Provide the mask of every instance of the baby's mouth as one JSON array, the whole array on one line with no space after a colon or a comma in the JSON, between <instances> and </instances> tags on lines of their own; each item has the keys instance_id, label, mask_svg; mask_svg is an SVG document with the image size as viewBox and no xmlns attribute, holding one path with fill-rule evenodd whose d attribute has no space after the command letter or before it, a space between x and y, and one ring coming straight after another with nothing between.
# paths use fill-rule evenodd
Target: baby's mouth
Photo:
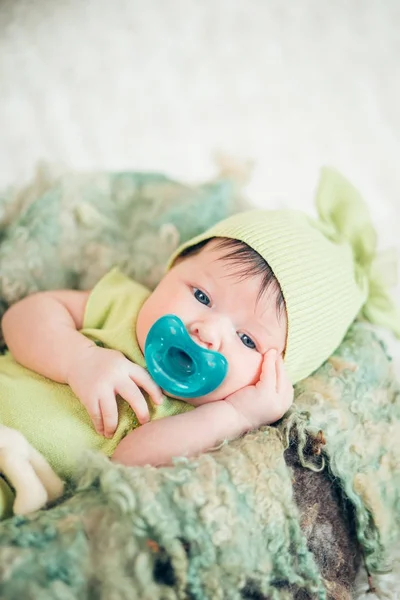
<instances>
[{"instance_id":1,"label":"baby's mouth","mask_svg":"<svg viewBox=\"0 0 400 600\"><path fill-rule=\"evenodd\" d=\"M193 359L184 351L179 348L171 347L167 353L168 357L174 365L174 368L183 375L191 375L195 370L195 365Z\"/></svg>"}]
</instances>

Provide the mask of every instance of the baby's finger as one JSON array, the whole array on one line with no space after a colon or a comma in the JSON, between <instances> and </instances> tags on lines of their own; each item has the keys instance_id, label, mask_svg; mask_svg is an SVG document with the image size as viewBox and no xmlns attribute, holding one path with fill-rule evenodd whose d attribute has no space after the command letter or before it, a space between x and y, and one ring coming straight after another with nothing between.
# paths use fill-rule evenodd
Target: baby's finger
<instances>
[{"instance_id":1,"label":"baby's finger","mask_svg":"<svg viewBox=\"0 0 400 600\"><path fill-rule=\"evenodd\" d=\"M277 350L271 349L265 354L262 366L262 370L260 380L263 386L266 386L271 389L276 390L277 383L276 360L277 354Z\"/></svg>"},{"instance_id":2,"label":"baby's finger","mask_svg":"<svg viewBox=\"0 0 400 600\"><path fill-rule=\"evenodd\" d=\"M131 376L132 380L140 387L147 392L155 404L158 405L162 404L163 400L162 390L154 381L146 370L138 366L139 365L132 365Z\"/></svg>"},{"instance_id":3,"label":"baby's finger","mask_svg":"<svg viewBox=\"0 0 400 600\"><path fill-rule=\"evenodd\" d=\"M149 421L150 417L147 403L142 393L135 382L128 378L127 378L125 382L120 384L116 390L121 397L129 404L135 413L140 424L143 424Z\"/></svg>"},{"instance_id":4,"label":"baby's finger","mask_svg":"<svg viewBox=\"0 0 400 600\"><path fill-rule=\"evenodd\" d=\"M282 356L278 356L276 363L276 389L278 393L281 393L287 386L289 382L286 373Z\"/></svg>"},{"instance_id":5,"label":"baby's finger","mask_svg":"<svg viewBox=\"0 0 400 600\"><path fill-rule=\"evenodd\" d=\"M104 435L104 430L103 419L100 408L99 401L96 402L96 403L90 406L87 410L97 433L100 435Z\"/></svg>"},{"instance_id":6,"label":"baby's finger","mask_svg":"<svg viewBox=\"0 0 400 600\"><path fill-rule=\"evenodd\" d=\"M114 434L117 428L118 424L118 410L116 398L114 392L110 391L107 395L103 393L103 395L99 402L102 419L103 427L103 431L102 435L110 439Z\"/></svg>"}]
</instances>

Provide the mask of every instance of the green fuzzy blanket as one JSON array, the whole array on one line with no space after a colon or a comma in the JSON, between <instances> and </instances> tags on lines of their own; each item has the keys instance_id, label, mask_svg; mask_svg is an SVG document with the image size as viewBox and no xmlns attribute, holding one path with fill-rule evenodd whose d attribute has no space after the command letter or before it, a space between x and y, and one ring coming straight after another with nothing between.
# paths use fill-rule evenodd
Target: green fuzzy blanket
<instances>
[{"instance_id":1,"label":"green fuzzy blanket","mask_svg":"<svg viewBox=\"0 0 400 600\"><path fill-rule=\"evenodd\" d=\"M112 464L106 458L92 454L82 457L82 467L63 500L58 505L25 518L15 517L0 524L0 598L77 599L81 598L128 599L229 599L350 598L350 584L338 576L359 551L371 571L390 567L390 548L400 534L400 388L394 377L387 352L369 325L355 323L339 349L314 375L296 386L296 406L276 427L267 427L192 460L177 460L172 468L128 468ZM158 174L127 173L98 175L67 175L55 181L39 180L25 190L8 190L0 199L0 288L1 310L33 290L63 287L88 288L114 264L151 288L158 282L169 253L182 242L242 206L234 181L220 179L203 186L184 186ZM330 521L321 517L322 506L335 506L339 517ZM340 527L349 533L347 543L337 541Z\"/></svg>"}]
</instances>

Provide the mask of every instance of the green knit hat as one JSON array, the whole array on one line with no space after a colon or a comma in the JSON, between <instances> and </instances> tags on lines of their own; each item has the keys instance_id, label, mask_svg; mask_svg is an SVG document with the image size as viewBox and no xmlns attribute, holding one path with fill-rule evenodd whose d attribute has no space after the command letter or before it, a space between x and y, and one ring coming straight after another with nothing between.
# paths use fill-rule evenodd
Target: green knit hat
<instances>
[{"instance_id":1,"label":"green knit hat","mask_svg":"<svg viewBox=\"0 0 400 600\"><path fill-rule=\"evenodd\" d=\"M359 313L372 322L390 327L400 338L400 317L387 291L388 279L396 273L395 261L376 261L376 234L370 220L367 208L355 188L336 171L325 168L322 173L316 200L319 218L315 220L298 211L286 210L254 210L236 214L218 223L202 234L185 243L174 253L169 262L170 267L183 250L200 242L213 237L231 238L243 241L259 253L271 267L280 285L285 299L288 322L288 331L285 354L285 364L290 379L294 383L310 375L331 355L341 342L348 328Z\"/></svg>"}]
</instances>

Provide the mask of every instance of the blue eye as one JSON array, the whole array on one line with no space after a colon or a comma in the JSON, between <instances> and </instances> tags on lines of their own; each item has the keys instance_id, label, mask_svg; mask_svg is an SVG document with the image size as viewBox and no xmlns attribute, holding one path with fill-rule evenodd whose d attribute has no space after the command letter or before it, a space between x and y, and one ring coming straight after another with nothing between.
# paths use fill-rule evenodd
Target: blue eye
<instances>
[{"instance_id":1,"label":"blue eye","mask_svg":"<svg viewBox=\"0 0 400 600\"><path fill-rule=\"evenodd\" d=\"M239 333L238 335L242 342L247 348L252 349L256 349L256 345L252 339L247 335L245 334Z\"/></svg>"},{"instance_id":2,"label":"blue eye","mask_svg":"<svg viewBox=\"0 0 400 600\"><path fill-rule=\"evenodd\" d=\"M208 306L211 304L210 300L206 294L199 289L197 288L193 288L194 292L194 296L198 301L199 302L207 306Z\"/></svg>"}]
</instances>

